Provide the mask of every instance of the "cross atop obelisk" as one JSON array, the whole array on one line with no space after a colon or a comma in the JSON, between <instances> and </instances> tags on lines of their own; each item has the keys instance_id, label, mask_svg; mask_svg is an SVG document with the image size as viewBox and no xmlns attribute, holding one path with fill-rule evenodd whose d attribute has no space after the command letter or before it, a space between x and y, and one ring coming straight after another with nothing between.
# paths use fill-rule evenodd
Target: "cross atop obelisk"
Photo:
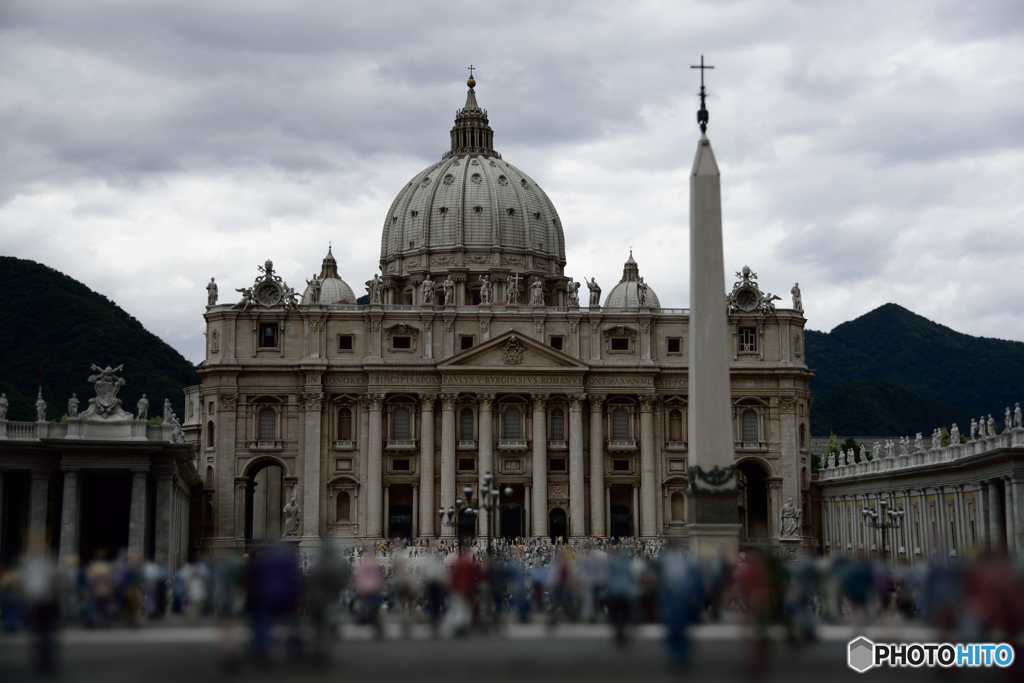
<instances>
[{"instance_id":1,"label":"cross atop obelisk","mask_svg":"<svg viewBox=\"0 0 1024 683\"><path fill-rule=\"evenodd\" d=\"M699 94L701 102L701 107L698 113L697 118L702 134L706 133L706 130L709 119L709 115L705 105L706 91L704 83L704 71L708 69L714 69L715 67L710 65L704 66L704 58L702 54L700 65L691 65L690 69L700 69L701 77L701 85Z\"/></svg>"}]
</instances>

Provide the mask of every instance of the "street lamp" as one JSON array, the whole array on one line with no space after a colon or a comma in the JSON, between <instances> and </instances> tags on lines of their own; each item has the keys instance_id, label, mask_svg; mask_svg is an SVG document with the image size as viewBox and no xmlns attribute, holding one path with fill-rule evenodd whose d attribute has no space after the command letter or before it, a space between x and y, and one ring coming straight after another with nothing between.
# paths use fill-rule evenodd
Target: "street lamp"
<instances>
[{"instance_id":1,"label":"street lamp","mask_svg":"<svg viewBox=\"0 0 1024 683\"><path fill-rule=\"evenodd\" d=\"M456 498L456 507L449 507L446 511L443 507L439 509L440 522L443 527L456 529L456 534L458 546L462 548L462 539L457 529L459 521L460 511L473 519L480 512L472 507L472 498L473 492L471 486L466 485L463 490L465 497L466 509L462 512L463 498Z\"/></svg>"},{"instance_id":2,"label":"street lamp","mask_svg":"<svg viewBox=\"0 0 1024 683\"><path fill-rule=\"evenodd\" d=\"M887 501L883 499L879 501L879 510L874 510L865 508L861 511L865 522L869 527L881 530L881 559L883 568L887 570L886 563L886 531L889 529L896 529L902 526L905 511L901 508L893 510L889 510Z\"/></svg>"},{"instance_id":3,"label":"street lamp","mask_svg":"<svg viewBox=\"0 0 1024 683\"><path fill-rule=\"evenodd\" d=\"M489 563L492 558L492 530L495 524L499 507L500 492L496 485L492 487L493 475L488 471L484 476L484 481L481 487L478 507L473 508L473 489L469 484L464 487L463 491L466 507L465 514L473 519L477 518L483 513L487 522L487 554ZM463 506L463 498L457 498L456 503L456 508L449 507L447 511L443 508L439 508L439 515L442 526L449 528L458 527L458 515L457 510ZM511 487L505 486L504 493L507 499L512 495ZM458 534L460 548L462 543L461 538Z\"/></svg>"}]
</instances>

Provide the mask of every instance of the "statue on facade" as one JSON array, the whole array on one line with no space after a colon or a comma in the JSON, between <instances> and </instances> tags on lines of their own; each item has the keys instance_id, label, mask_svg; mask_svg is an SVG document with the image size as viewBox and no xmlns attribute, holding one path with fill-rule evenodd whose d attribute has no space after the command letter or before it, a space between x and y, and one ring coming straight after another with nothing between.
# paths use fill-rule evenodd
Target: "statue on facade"
<instances>
[{"instance_id":1,"label":"statue on facade","mask_svg":"<svg viewBox=\"0 0 1024 683\"><path fill-rule=\"evenodd\" d=\"M212 276L210 282L207 286L208 296L208 308L216 305L218 297L218 287L213 277Z\"/></svg>"},{"instance_id":2,"label":"statue on facade","mask_svg":"<svg viewBox=\"0 0 1024 683\"><path fill-rule=\"evenodd\" d=\"M170 400L165 398L165 401L163 407L163 418L165 423L170 423L173 415L173 409Z\"/></svg>"},{"instance_id":3,"label":"statue on facade","mask_svg":"<svg viewBox=\"0 0 1024 683\"><path fill-rule=\"evenodd\" d=\"M580 287L580 283L575 282L571 277L566 286L568 295L568 305L578 307L579 305L579 296L578 291Z\"/></svg>"},{"instance_id":4,"label":"statue on facade","mask_svg":"<svg viewBox=\"0 0 1024 683\"><path fill-rule=\"evenodd\" d=\"M900 438L900 456L905 456L909 455L910 440L908 436L905 436Z\"/></svg>"},{"instance_id":5,"label":"statue on facade","mask_svg":"<svg viewBox=\"0 0 1024 683\"><path fill-rule=\"evenodd\" d=\"M512 306L518 305L519 301L519 294L518 283L521 277L517 274L515 275L509 275L506 279L506 299L507 305Z\"/></svg>"},{"instance_id":6,"label":"statue on facade","mask_svg":"<svg viewBox=\"0 0 1024 683\"><path fill-rule=\"evenodd\" d=\"M144 392L137 404L137 420L148 420L148 415L149 402L148 400Z\"/></svg>"},{"instance_id":7,"label":"statue on facade","mask_svg":"<svg viewBox=\"0 0 1024 683\"><path fill-rule=\"evenodd\" d=\"M836 466L835 454L833 453L832 453L828 455L828 468L835 468Z\"/></svg>"},{"instance_id":8,"label":"statue on facade","mask_svg":"<svg viewBox=\"0 0 1024 683\"><path fill-rule=\"evenodd\" d=\"M780 515L780 528L782 537L790 537L798 535L799 525L799 521L802 513L802 509L795 507L794 500L791 496L782 508Z\"/></svg>"},{"instance_id":9,"label":"statue on facade","mask_svg":"<svg viewBox=\"0 0 1024 683\"><path fill-rule=\"evenodd\" d=\"M960 441L960 435L957 423L953 423L950 432L950 445L959 445Z\"/></svg>"},{"instance_id":10,"label":"statue on facade","mask_svg":"<svg viewBox=\"0 0 1024 683\"><path fill-rule=\"evenodd\" d=\"M931 446L932 450L936 450L941 448L941 428L936 428L932 434L932 439Z\"/></svg>"},{"instance_id":11,"label":"statue on facade","mask_svg":"<svg viewBox=\"0 0 1024 683\"><path fill-rule=\"evenodd\" d=\"M847 450L847 463L852 465L857 461L855 457L855 453L852 448Z\"/></svg>"},{"instance_id":12,"label":"statue on facade","mask_svg":"<svg viewBox=\"0 0 1024 683\"><path fill-rule=\"evenodd\" d=\"M242 299L235 305L235 309L241 307L244 311L251 307L255 306L255 300L253 296L253 288L242 287L244 288L236 288L235 291L242 294Z\"/></svg>"},{"instance_id":13,"label":"statue on facade","mask_svg":"<svg viewBox=\"0 0 1024 683\"><path fill-rule=\"evenodd\" d=\"M639 307L646 307L647 305L648 287L643 278L644 277L640 277L637 286Z\"/></svg>"},{"instance_id":14,"label":"statue on facade","mask_svg":"<svg viewBox=\"0 0 1024 683\"><path fill-rule=\"evenodd\" d=\"M979 438L983 439L990 435L987 431L987 427L986 422L984 415L979 418L978 425L978 430Z\"/></svg>"},{"instance_id":15,"label":"statue on facade","mask_svg":"<svg viewBox=\"0 0 1024 683\"><path fill-rule=\"evenodd\" d=\"M492 294L492 285L489 279L489 276L485 274L479 277L481 283L480 290L480 303L489 305Z\"/></svg>"},{"instance_id":16,"label":"statue on facade","mask_svg":"<svg viewBox=\"0 0 1024 683\"><path fill-rule=\"evenodd\" d=\"M889 439L886 444L885 454L885 458L890 459L895 456L895 445L893 441Z\"/></svg>"},{"instance_id":17,"label":"statue on facade","mask_svg":"<svg viewBox=\"0 0 1024 683\"><path fill-rule=\"evenodd\" d=\"M455 296L454 289L455 285L450 273L449 273L443 283L444 301L444 306L455 306Z\"/></svg>"},{"instance_id":18,"label":"statue on facade","mask_svg":"<svg viewBox=\"0 0 1024 683\"><path fill-rule=\"evenodd\" d=\"M533 282L530 286L531 292L530 301L530 305L536 307L544 307L544 295L543 284L539 277L535 277Z\"/></svg>"},{"instance_id":19,"label":"statue on facade","mask_svg":"<svg viewBox=\"0 0 1024 683\"><path fill-rule=\"evenodd\" d=\"M435 296L434 288L434 284L429 273L428 273L425 280L421 284L421 305L433 305Z\"/></svg>"},{"instance_id":20,"label":"statue on facade","mask_svg":"<svg viewBox=\"0 0 1024 683\"><path fill-rule=\"evenodd\" d=\"M876 441L872 448L872 453L873 459L877 460L880 456L882 450L882 446L880 442Z\"/></svg>"},{"instance_id":21,"label":"statue on facade","mask_svg":"<svg viewBox=\"0 0 1024 683\"><path fill-rule=\"evenodd\" d=\"M68 402L68 418L77 418L78 414L78 408L80 403L75 392L72 396Z\"/></svg>"},{"instance_id":22,"label":"statue on facade","mask_svg":"<svg viewBox=\"0 0 1024 683\"><path fill-rule=\"evenodd\" d=\"M171 437L171 443L185 443L186 441L183 429L180 422L175 413L172 413L170 422L173 427Z\"/></svg>"},{"instance_id":23,"label":"statue on facade","mask_svg":"<svg viewBox=\"0 0 1024 683\"><path fill-rule=\"evenodd\" d=\"M845 467L847 463L846 462L845 452L841 448L838 452L838 467Z\"/></svg>"},{"instance_id":24,"label":"statue on facade","mask_svg":"<svg viewBox=\"0 0 1024 683\"><path fill-rule=\"evenodd\" d=\"M599 308L600 306L601 288L593 277L587 282L590 293L589 306L592 308Z\"/></svg>"},{"instance_id":25,"label":"statue on facade","mask_svg":"<svg viewBox=\"0 0 1024 683\"><path fill-rule=\"evenodd\" d=\"M378 274L375 273L372 280L373 290L371 298L371 304L382 304L382 282Z\"/></svg>"},{"instance_id":26,"label":"statue on facade","mask_svg":"<svg viewBox=\"0 0 1024 683\"><path fill-rule=\"evenodd\" d=\"M970 427L970 435L969 440L972 441L976 440L978 429L978 425L976 420L972 419Z\"/></svg>"},{"instance_id":27,"label":"statue on facade","mask_svg":"<svg viewBox=\"0 0 1024 683\"><path fill-rule=\"evenodd\" d=\"M802 314L804 311L802 304L801 292L798 281L791 290L792 298L792 309Z\"/></svg>"},{"instance_id":28,"label":"statue on facade","mask_svg":"<svg viewBox=\"0 0 1024 683\"><path fill-rule=\"evenodd\" d=\"M46 422L46 402L42 396L42 391L40 386L37 400L35 404L37 412L37 422Z\"/></svg>"},{"instance_id":29,"label":"statue on facade","mask_svg":"<svg viewBox=\"0 0 1024 683\"><path fill-rule=\"evenodd\" d=\"M285 520L284 527L282 531L282 537L295 536L299 536L299 527L301 519L301 511L296 501L294 493L289 502L283 509L285 516Z\"/></svg>"},{"instance_id":30,"label":"statue on facade","mask_svg":"<svg viewBox=\"0 0 1024 683\"><path fill-rule=\"evenodd\" d=\"M1022 412L1018 401L1015 405L1014 416L1014 420L1013 424L1014 428L1022 428Z\"/></svg>"},{"instance_id":31,"label":"statue on facade","mask_svg":"<svg viewBox=\"0 0 1024 683\"><path fill-rule=\"evenodd\" d=\"M991 414L989 414L987 422L987 434L989 437L993 437L996 435L995 426L995 422Z\"/></svg>"},{"instance_id":32,"label":"statue on facade","mask_svg":"<svg viewBox=\"0 0 1024 683\"><path fill-rule=\"evenodd\" d=\"M311 280L306 280L309 290L310 304L318 304L320 300L320 296L322 287L322 282L316 273L314 273Z\"/></svg>"},{"instance_id":33,"label":"statue on facade","mask_svg":"<svg viewBox=\"0 0 1024 683\"><path fill-rule=\"evenodd\" d=\"M6 420L6 418L9 406L9 401L7 398L5 393L0 393L0 420Z\"/></svg>"},{"instance_id":34,"label":"statue on facade","mask_svg":"<svg viewBox=\"0 0 1024 683\"><path fill-rule=\"evenodd\" d=\"M923 451L923 437L921 432L917 432L915 439L915 452Z\"/></svg>"},{"instance_id":35,"label":"statue on facade","mask_svg":"<svg viewBox=\"0 0 1024 683\"><path fill-rule=\"evenodd\" d=\"M294 310L298 308L298 295L292 287L285 285L283 295L283 304L286 309L292 309Z\"/></svg>"},{"instance_id":36,"label":"statue on facade","mask_svg":"<svg viewBox=\"0 0 1024 683\"><path fill-rule=\"evenodd\" d=\"M114 374L123 370L123 364L113 369L109 366L103 369L92 363L91 369L97 373L89 376L88 381L93 384L96 392L96 397L89 399L89 408L79 417L90 419L97 416L103 418L130 419L131 415L121 410L121 400L117 398L118 390L126 383L123 378L118 377Z\"/></svg>"},{"instance_id":37,"label":"statue on facade","mask_svg":"<svg viewBox=\"0 0 1024 683\"><path fill-rule=\"evenodd\" d=\"M1005 410L1004 419L1004 433L1012 428L1012 421L1011 412L1008 406Z\"/></svg>"}]
</instances>

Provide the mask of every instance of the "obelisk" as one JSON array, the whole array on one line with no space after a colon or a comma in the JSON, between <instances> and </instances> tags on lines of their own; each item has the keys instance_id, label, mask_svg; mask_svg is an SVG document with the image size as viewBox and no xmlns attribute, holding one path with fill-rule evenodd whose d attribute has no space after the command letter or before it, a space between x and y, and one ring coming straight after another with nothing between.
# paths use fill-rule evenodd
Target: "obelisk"
<instances>
[{"instance_id":1,"label":"obelisk","mask_svg":"<svg viewBox=\"0 0 1024 683\"><path fill-rule=\"evenodd\" d=\"M726 312L721 203L720 174L706 130L708 120L703 77L704 64L701 58L701 107L698 116L701 132L690 180L690 290L691 302L689 322L690 353L688 410L689 434L689 490L690 552L698 557L735 556L738 550L739 524L733 429L730 404L729 345Z\"/></svg>"}]
</instances>

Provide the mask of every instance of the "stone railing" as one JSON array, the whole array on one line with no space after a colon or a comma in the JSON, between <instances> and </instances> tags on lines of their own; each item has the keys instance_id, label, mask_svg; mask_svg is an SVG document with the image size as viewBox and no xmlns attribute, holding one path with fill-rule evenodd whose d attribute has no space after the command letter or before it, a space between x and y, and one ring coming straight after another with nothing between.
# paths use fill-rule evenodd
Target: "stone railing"
<instances>
[{"instance_id":1,"label":"stone railing","mask_svg":"<svg viewBox=\"0 0 1024 683\"><path fill-rule=\"evenodd\" d=\"M860 476L899 471L910 470L945 463L955 462L963 459L981 455L1001 448L1024 448L1024 428L1017 427L994 436L976 439L967 443L953 444L943 448L920 450L903 455L867 460L842 466L822 467L819 472L819 481L835 481Z\"/></svg>"},{"instance_id":2,"label":"stone railing","mask_svg":"<svg viewBox=\"0 0 1024 683\"><path fill-rule=\"evenodd\" d=\"M0 425L4 427L0 432L0 438L15 440L37 440L37 423L33 422L16 422L0 421Z\"/></svg>"}]
</instances>

